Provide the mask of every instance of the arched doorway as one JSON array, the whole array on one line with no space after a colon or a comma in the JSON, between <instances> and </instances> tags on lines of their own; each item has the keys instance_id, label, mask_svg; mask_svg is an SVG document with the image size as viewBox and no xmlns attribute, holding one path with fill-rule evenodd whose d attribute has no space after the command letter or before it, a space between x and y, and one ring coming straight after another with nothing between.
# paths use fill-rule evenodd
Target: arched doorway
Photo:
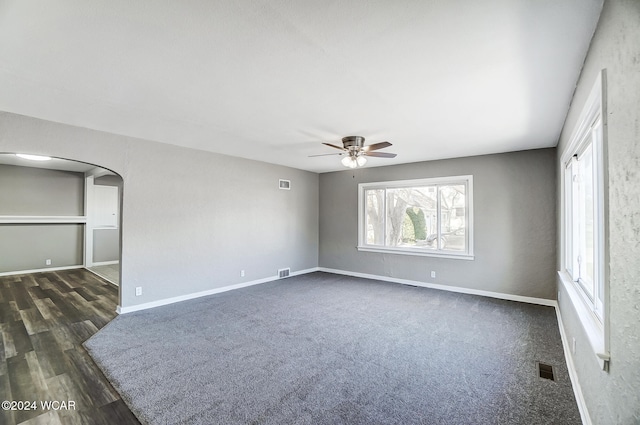
<instances>
[{"instance_id":1,"label":"arched doorway","mask_svg":"<svg viewBox=\"0 0 640 425\"><path fill-rule=\"evenodd\" d=\"M118 287L118 304L121 304L121 214L123 178L111 170L95 165L72 160L14 153L0 153L0 237L4 242L0 248L0 276L81 268L85 268Z\"/></svg>"}]
</instances>

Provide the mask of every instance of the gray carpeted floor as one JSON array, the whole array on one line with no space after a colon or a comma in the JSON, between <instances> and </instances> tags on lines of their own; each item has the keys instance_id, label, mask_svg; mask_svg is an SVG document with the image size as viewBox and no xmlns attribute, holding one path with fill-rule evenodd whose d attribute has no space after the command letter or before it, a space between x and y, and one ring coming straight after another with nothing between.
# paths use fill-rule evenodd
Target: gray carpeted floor
<instances>
[{"instance_id":1,"label":"gray carpeted floor","mask_svg":"<svg viewBox=\"0 0 640 425\"><path fill-rule=\"evenodd\" d=\"M323 273L313 273L118 317L84 344L141 422L151 424L525 424L580 424L580 418L565 364L562 345L553 308ZM549 381L536 376L536 360L553 365L558 381Z\"/></svg>"}]
</instances>

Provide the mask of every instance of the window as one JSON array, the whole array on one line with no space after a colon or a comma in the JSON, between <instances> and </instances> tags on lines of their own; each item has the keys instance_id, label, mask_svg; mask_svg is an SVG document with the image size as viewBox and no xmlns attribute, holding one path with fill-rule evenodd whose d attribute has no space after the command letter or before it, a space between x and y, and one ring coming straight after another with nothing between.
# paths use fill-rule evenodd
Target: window
<instances>
[{"instance_id":1,"label":"window","mask_svg":"<svg viewBox=\"0 0 640 425\"><path fill-rule=\"evenodd\" d=\"M563 200L562 217L562 268L560 276L597 355L605 364L608 359L605 335L606 301L607 294L605 268L605 232L604 149L604 133L603 90L602 77L599 76L581 115L567 147L561 156L562 174L562 196Z\"/></svg>"},{"instance_id":2,"label":"window","mask_svg":"<svg viewBox=\"0 0 640 425\"><path fill-rule=\"evenodd\" d=\"M453 177L391 182L365 183L359 185L359 250L418 255L426 255L472 259L472 176Z\"/></svg>"},{"instance_id":3,"label":"window","mask_svg":"<svg viewBox=\"0 0 640 425\"><path fill-rule=\"evenodd\" d=\"M604 316L604 259L603 220L604 216L603 181L603 130L601 102L594 100L595 104L591 105L588 111L583 117L584 122L573 136L573 142L563 155L564 177L564 269L584 297L589 307L602 323Z\"/></svg>"}]
</instances>

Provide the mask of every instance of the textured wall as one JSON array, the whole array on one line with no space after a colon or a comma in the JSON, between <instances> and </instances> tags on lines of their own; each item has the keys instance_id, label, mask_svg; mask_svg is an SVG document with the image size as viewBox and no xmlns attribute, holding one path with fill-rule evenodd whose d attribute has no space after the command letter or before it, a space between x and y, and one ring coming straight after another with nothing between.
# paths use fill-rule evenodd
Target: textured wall
<instances>
[{"instance_id":1,"label":"textured wall","mask_svg":"<svg viewBox=\"0 0 640 425\"><path fill-rule=\"evenodd\" d=\"M84 178L82 173L71 172L0 164L0 215L69 216L83 216L84 204Z\"/></svg>"},{"instance_id":2,"label":"textured wall","mask_svg":"<svg viewBox=\"0 0 640 425\"><path fill-rule=\"evenodd\" d=\"M0 228L0 273L39 269L44 269L51 267L81 266L83 262L83 225L71 224L35 224L31 225L21 224L2 224ZM51 266L45 265L45 259L52 259Z\"/></svg>"},{"instance_id":3,"label":"textured wall","mask_svg":"<svg viewBox=\"0 0 640 425\"><path fill-rule=\"evenodd\" d=\"M318 175L300 170L90 130L8 113L0 113L0 152L38 153L93 163L117 172L124 179L122 227L121 305L126 307L276 275L278 268L290 267L294 271L316 267L318 258ZM278 189L278 178L291 179L293 187L288 191ZM135 286L143 286L143 296L135 297ZM246 277L240 277L240 269L246 270Z\"/></svg>"},{"instance_id":4,"label":"textured wall","mask_svg":"<svg viewBox=\"0 0 640 425\"><path fill-rule=\"evenodd\" d=\"M0 165L0 215L67 216L83 215L84 183L83 174L70 172L8 165ZM0 224L0 273L27 270L82 265L83 226L71 224L34 225L16 224ZM52 260L50 267L45 264L46 258Z\"/></svg>"},{"instance_id":5,"label":"textured wall","mask_svg":"<svg viewBox=\"0 0 640 425\"><path fill-rule=\"evenodd\" d=\"M601 371L568 296L560 284L559 304L568 337L577 339L577 351L574 358L581 386L594 424L640 424L640 114L640 3L636 0L605 1L601 17L589 51L559 143L559 157L567 144L579 115L600 70L607 68L607 89L608 127L607 134L608 154L609 236L607 247L610 259L608 265L610 288L610 348L611 360L609 373Z\"/></svg>"},{"instance_id":6,"label":"textured wall","mask_svg":"<svg viewBox=\"0 0 640 425\"><path fill-rule=\"evenodd\" d=\"M320 266L350 271L524 296L555 299L555 268L556 246L555 148L372 168L361 169L322 174L320 180ZM357 251L357 188L359 183L473 174L474 245L475 261L455 259L363 252ZM436 271L437 279L430 278L430 270Z\"/></svg>"}]
</instances>

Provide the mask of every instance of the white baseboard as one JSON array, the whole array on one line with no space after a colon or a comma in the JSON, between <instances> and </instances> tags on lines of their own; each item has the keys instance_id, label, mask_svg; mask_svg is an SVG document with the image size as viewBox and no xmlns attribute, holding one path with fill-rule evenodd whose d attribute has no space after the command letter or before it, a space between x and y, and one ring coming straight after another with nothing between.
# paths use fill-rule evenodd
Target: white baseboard
<instances>
[{"instance_id":1,"label":"white baseboard","mask_svg":"<svg viewBox=\"0 0 640 425\"><path fill-rule=\"evenodd\" d=\"M592 425L592 423L582 391L571 353L571 346L569 343L567 336L565 332L559 307L556 301L556 305L555 307L557 319L565 356L565 360L570 378L583 425Z\"/></svg>"},{"instance_id":2,"label":"white baseboard","mask_svg":"<svg viewBox=\"0 0 640 425\"><path fill-rule=\"evenodd\" d=\"M91 266L86 266L88 267L99 266L110 265L119 264L119 260L115 260L113 261L95 262L92 263Z\"/></svg>"},{"instance_id":3,"label":"white baseboard","mask_svg":"<svg viewBox=\"0 0 640 425\"><path fill-rule=\"evenodd\" d=\"M51 267L39 269L21 270L22 271L0 272L0 276L7 276L25 274L56 271L65 270L80 269L85 267L82 265L75 266Z\"/></svg>"},{"instance_id":4,"label":"white baseboard","mask_svg":"<svg viewBox=\"0 0 640 425\"><path fill-rule=\"evenodd\" d=\"M452 286L397 278L340 270L320 267L319 271L350 276L379 280L390 282L441 290L452 292L476 295L507 300L554 307L557 305L555 300L509 294Z\"/></svg>"},{"instance_id":5,"label":"white baseboard","mask_svg":"<svg viewBox=\"0 0 640 425\"><path fill-rule=\"evenodd\" d=\"M199 292L150 302L136 305L123 307L118 306L116 310L118 314L124 314L148 309L184 301L224 292L273 281L281 279L276 275L265 278L221 287ZM315 272L320 270L317 267L289 273L289 277Z\"/></svg>"}]
</instances>

